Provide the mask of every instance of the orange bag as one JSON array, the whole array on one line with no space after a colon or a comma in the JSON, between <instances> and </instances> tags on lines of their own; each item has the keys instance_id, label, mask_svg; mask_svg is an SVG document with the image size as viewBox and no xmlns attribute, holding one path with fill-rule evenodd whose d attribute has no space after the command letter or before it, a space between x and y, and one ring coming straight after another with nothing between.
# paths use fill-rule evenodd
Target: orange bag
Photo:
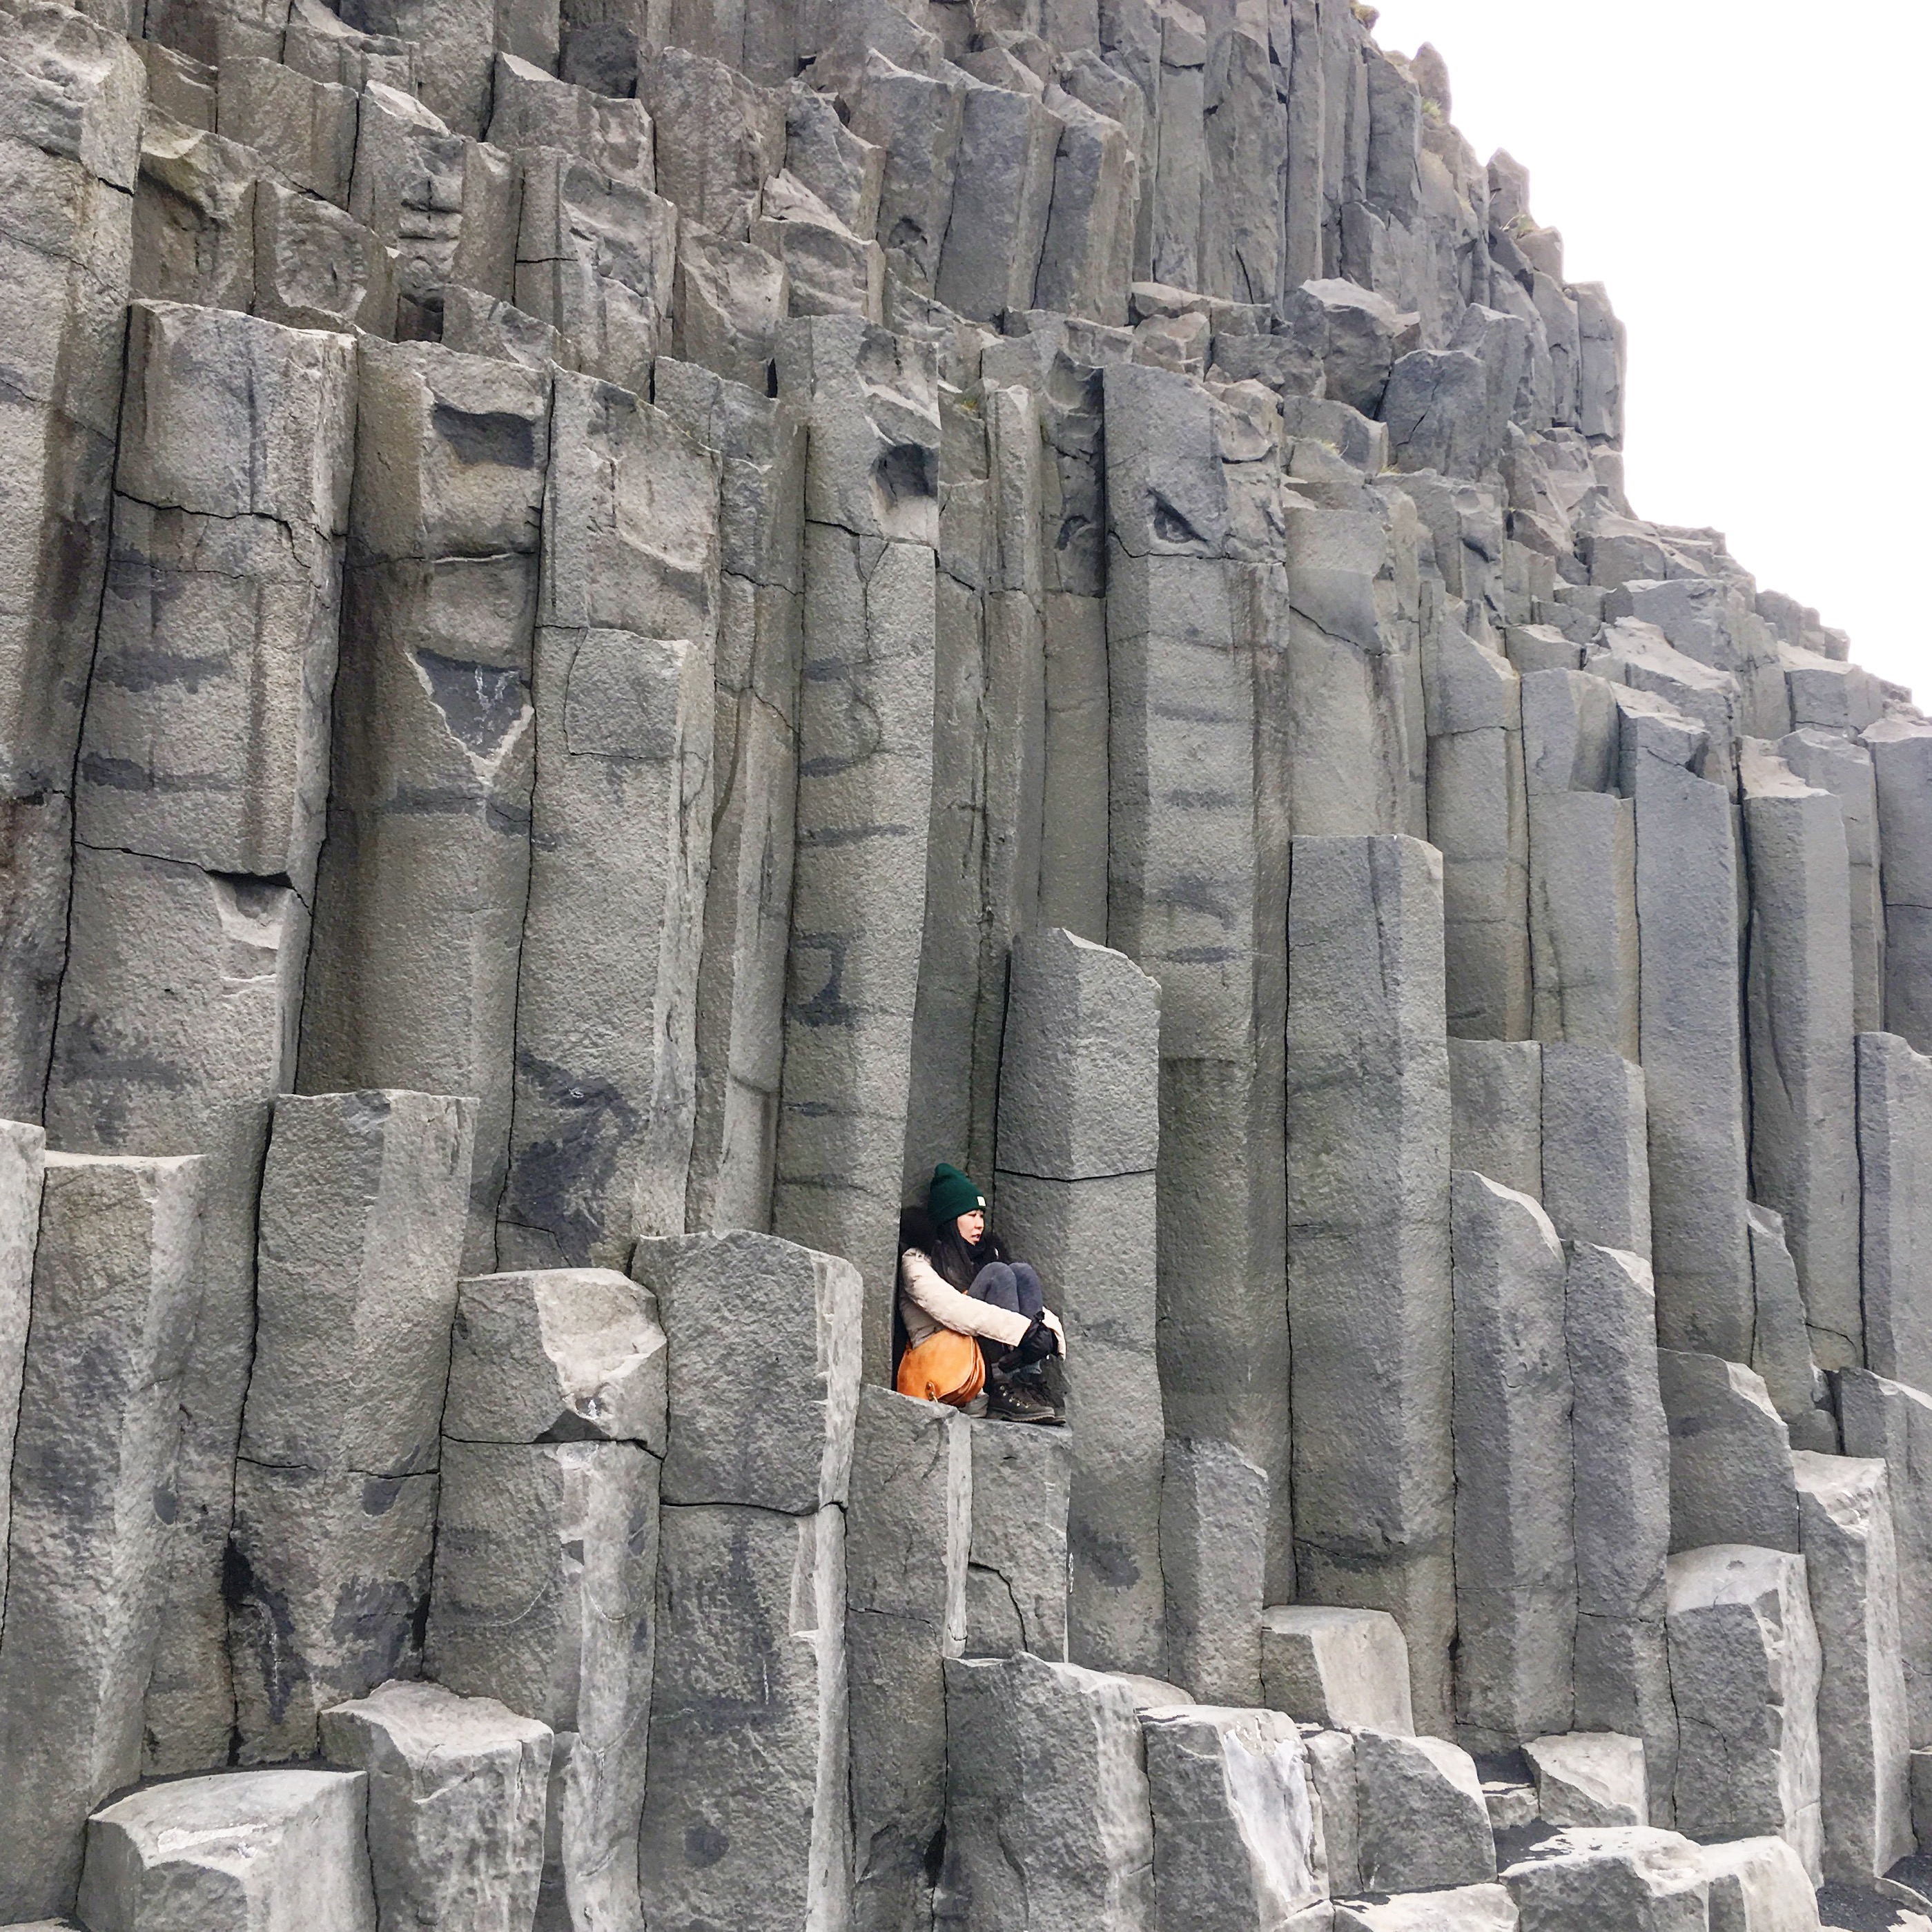
<instances>
[{"instance_id":1,"label":"orange bag","mask_svg":"<svg viewBox=\"0 0 1932 1932\"><path fill-rule=\"evenodd\" d=\"M901 1358L896 1378L897 1391L905 1396L963 1407L979 1395L985 1384L985 1359L976 1337L942 1328L916 1347L908 1348Z\"/></svg>"}]
</instances>

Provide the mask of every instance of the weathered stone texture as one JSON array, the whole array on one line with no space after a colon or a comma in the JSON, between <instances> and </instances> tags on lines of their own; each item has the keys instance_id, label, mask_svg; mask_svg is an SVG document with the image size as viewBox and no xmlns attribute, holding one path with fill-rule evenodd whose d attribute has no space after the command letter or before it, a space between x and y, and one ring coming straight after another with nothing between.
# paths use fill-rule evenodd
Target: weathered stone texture
<instances>
[{"instance_id":1,"label":"weathered stone texture","mask_svg":"<svg viewBox=\"0 0 1932 1932\"><path fill-rule=\"evenodd\" d=\"M401 1928L454 1917L487 1932L927 1932L953 1927L1812 1932L1811 1880L1868 1887L1908 1846L1908 1756L1932 1750L1932 725L1814 611L1757 583L1714 530L1646 521L1625 489L1624 331L1603 288L1574 280L1522 165L1460 134L1443 59L1378 46L1372 8L1323 0L50 0L0 3L0 1918ZM964 1414L895 1394L899 1224L942 1160L965 1168L1064 1328L1064 1430Z\"/></svg>"},{"instance_id":2,"label":"weathered stone texture","mask_svg":"<svg viewBox=\"0 0 1932 1932\"><path fill-rule=\"evenodd\" d=\"M1451 1288L1449 1233L1450 1094L1442 978L1440 866L1430 848L1402 837L1297 840L1289 929L1290 1324L1293 1336L1296 1563L1302 1597L1389 1610L1408 1640L1416 1721L1424 1730L1446 1729L1452 1703L1446 1651L1454 1623ZM1354 1425L1365 1406L1388 1418L1389 1432L1365 1436Z\"/></svg>"},{"instance_id":3,"label":"weathered stone texture","mask_svg":"<svg viewBox=\"0 0 1932 1932\"><path fill-rule=\"evenodd\" d=\"M0 1839L9 1849L0 1884L0 1910L12 1918L62 1914L72 1910L88 1814L112 1791L131 1784L142 1768L143 1706L157 1646L166 1536L178 1511L178 1446L197 1314L206 1162L199 1159L53 1155L46 1158L19 1426L14 1441L8 1592L0 1647Z\"/></svg>"}]
</instances>

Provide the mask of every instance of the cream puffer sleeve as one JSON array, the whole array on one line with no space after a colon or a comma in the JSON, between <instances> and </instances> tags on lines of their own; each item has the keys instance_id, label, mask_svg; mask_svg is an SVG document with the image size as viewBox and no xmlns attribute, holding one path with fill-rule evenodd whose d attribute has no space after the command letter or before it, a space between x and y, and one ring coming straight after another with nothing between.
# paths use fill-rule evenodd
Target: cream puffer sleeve
<instances>
[{"instance_id":1,"label":"cream puffer sleeve","mask_svg":"<svg viewBox=\"0 0 1932 1932\"><path fill-rule=\"evenodd\" d=\"M1030 1324L1027 1317L976 1299L953 1288L938 1273L926 1256L915 1249L908 1249L902 1256L902 1280L907 1294L923 1312L944 1328L1012 1347L1024 1338Z\"/></svg>"}]
</instances>

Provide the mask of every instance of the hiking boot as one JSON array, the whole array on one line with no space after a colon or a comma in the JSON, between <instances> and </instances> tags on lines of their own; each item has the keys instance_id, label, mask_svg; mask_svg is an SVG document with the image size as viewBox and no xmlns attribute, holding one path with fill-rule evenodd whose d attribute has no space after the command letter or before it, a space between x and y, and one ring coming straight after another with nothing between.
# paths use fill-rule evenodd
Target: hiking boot
<instances>
[{"instance_id":1,"label":"hiking boot","mask_svg":"<svg viewBox=\"0 0 1932 1932\"><path fill-rule=\"evenodd\" d=\"M1051 1426L1063 1425L1064 1417L1031 1378L1018 1378L988 1385L986 1413L988 1418Z\"/></svg>"}]
</instances>

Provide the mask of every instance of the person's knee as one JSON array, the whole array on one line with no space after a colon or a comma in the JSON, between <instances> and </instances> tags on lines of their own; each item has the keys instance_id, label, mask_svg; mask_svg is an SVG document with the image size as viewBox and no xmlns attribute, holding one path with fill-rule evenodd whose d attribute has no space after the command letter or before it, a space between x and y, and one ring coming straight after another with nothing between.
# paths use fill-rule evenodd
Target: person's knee
<instances>
[{"instance_id":1,"label":"person's knee","mask_svg":"<svg viewBox=\"0 0 1932 1932\"><path fill-rule=\"evenodd\" d=\"M1019 1262L1011 1264L1011 1272L1014 1278L1018 1299L1018 1312L1030 1316L1038 1315L1044 1307L1043 1288L1036 1270L1028 1263Z\"/></svg>"},{"instance_id":2,"label":"person's knee","mask_svg":"<svg viewBox=\"0 0 1932 1932\"><path fill-rule=\"evenodd\" d=\"M1020 1307L1020 1287L1014 1268L1005 1262L994 1262L986 1264L977 1274L972 1291L976 1298L1017 1313Z\"/></svg>"}]
</instances>

